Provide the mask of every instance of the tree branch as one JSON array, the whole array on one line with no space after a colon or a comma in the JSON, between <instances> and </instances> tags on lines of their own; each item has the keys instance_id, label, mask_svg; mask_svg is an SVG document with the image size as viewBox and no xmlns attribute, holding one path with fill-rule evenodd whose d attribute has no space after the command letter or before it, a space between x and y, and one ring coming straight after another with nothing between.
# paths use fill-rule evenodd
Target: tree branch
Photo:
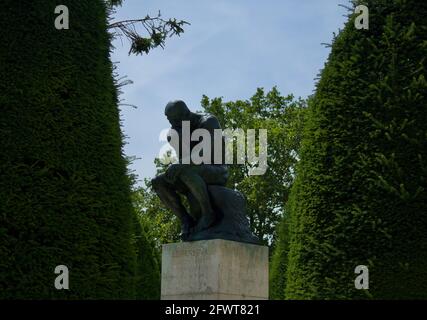
<instances>
[{"instance_id":1,"label":"tree branch","mask_svg":"<svg viewBox=\"0 0 427 320\"><path fill-rule=\"evenodd\" d=\"M129 54L147 54L150 50L159 46L164 48L166 38L171 37L175 35L180 36L184 31L183 26L190 25L187 21L172 19L166 20L161 17L160 10L156 17L151 17L148 15L142 19L132 19L114 22L109 25L107 29L114 29L116 34L120 36L125 36L131 43ZM142 36L137 29L138 26L144 28L148 36Z\"/></svg>"}]
</instances>

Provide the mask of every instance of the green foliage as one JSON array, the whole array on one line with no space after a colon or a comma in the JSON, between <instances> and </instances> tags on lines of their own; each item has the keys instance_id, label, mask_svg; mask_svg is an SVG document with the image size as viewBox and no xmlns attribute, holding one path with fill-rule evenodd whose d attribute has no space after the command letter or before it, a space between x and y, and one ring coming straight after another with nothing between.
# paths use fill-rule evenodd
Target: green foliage
<instances>
[{"instance_id":1,"label":"green foliage","mask_svg":"<svg viewBox=\"0 0 427 320\"><path fill-rule=\"evenodd\" d=\"M123 0L105 0L105 3L110 6L112 7L115 6L121 6L123 2Z\"/></svg>"},{"instance_id":2,"label":"green foliage","mask_svg":"<svg viewBox=\"0 0 427 320\"><path fill-rule=\"evenodd\" d=\"M251 165L247 161L244 165L238 164L230 165L230 177L228 183L229 188L235 188L242 192L247 198L247 207L251 228L265 243L272 244L275 238L276 225L284 213L284 209L290 188L294 179L294 167L297 160L302 128L305 102L301 100L295 101L293 96L281 96L277 89L274 88L266 94L263 89L258 89L255 95L249 100L224 103L221 98L210 99L204 95L202 102L203 111L217 116L223 128L235 129L240 128L244 130L251 129L266 129L268 134L268 155L267 160L268 168L265 174L257 176L248 174ZM236 154L237 143L235 143L235 156Z\"/></svg>"},{"instance_id":3,"label":"green foliage","mask_svg":"<svg viewBox=\"0 0 427 320\"><path fill-rule=\"evenodd\" d=\"M153 49L159 47L164 48L166 39L175 35L180 36L184 31L183 27L190 24L187 22L182 20L172 19L164 20L161 15L160 10L157 16L152 17L148 15L141 19L134 19L114 22L109 25L108 28L116 31L112 34L115 36L122 37L123 36L129 40L131 44L129 54L148 54ZM110 8L109 13L112 16L116 9ZM140 29L149 34L145 36L140 34L144 34L137 30Z\"/></svg>"},{"instance_id":4,"label":"green foliage","mask_svg":"<svg viewBox=\"0 0 427 320\"><path fill-rule=\"evenodd\" d=\"M368 0L362 2L370 8L370 30L357 30L354 26L355 14L351 16L343 31L334 40L330 56L321 76L314 99L309 106L297 178L292 190L290 202L291 210L289 253L287 260L286 298L293 299L407 298L427 298L427 173L426 169L427 147L427 84L426 80L427 32L427 2L412 0ZM367 265L370 272L370 290L356 290L354 286L354 270L357 265Z\"/></svg>"},{"instance_id":5,"label":"green foliage","mask_svg":"<svg viewBox=\"0 0 427 320\"><path fill-rule=\"evenodd\" d=\"M285 299L285 294L287 267L287 259L289 251L289 217L282 217L282 219L278 225L278 230L277 235L278 239L275 241L275 245L271 259L270 270L269 277L270 275L269 284L270 282L269 288L270 292L269 293L270 299L277 300L281 300Z\"/></svg>"},{"instance_id":6,"label":"green foliage","mask_svg":"<svg viewBox=\"0 0 427 320\"><path fill-rule=\"evenodd\" d=\"M111 6L121 6L123 2L123 0L106 0L106 3Z\"/></svg>"},{"instance_id":7,"label":"green foliage","mask_svg":"<svg viewBox=\"0 0 427 320\"><path fill-rule=\"evenodd\" d=\"M178 220L174 214L163 206L159 198L151 188L151 183L146 179L145 185L136 189L133 194L133 203L141 223L144 228L144 231L148 238L152 240L157 251L156 250L158 256L161 251L161 245L167 243L178 242L180 239L180 226Z\"/></svg>"},{"instance_id":8,"label":"green foliage","mask_svg":"<svg viewBox=\"0 0 427 320\"><path fill-rule=\"evenodd\" d=\"M151 231L154 224L141 216L141 210L142 202L138 199L142 198L140 194L139 188L132 188L131 193L131 200L134 212L133 218L134 232L132 239L136 249L135 253L137 261L135 277L135 298L139 300L156 300L160 299L160 290L161 284L160 280L161 252L156 240ZM131 185L135 187L138 177L133 171L128 170L128 175L131 181ZM128 168L137 157L126 157Z\"/></svg>"},{"instance_id":9,"label":"green foliage","mask_svg":"<svg viewBox=\"0 0 427 320\"><path fill-rule=\"evenodd\" d=\"M135 236L137 251L137 266L135 283L136 287L136 294L135 298L139 300L160 300L160 287L161 289L160 272L161 258L159 252L156 247L156 243L152 240L152 236L146 231L149 230L151 225L148 225L135 214Z\"/></svg>"},{"instance_id":10,"label":"green foliage","mask_svg":"<svg viewBox=\"0 0 427 320\"><path fill-rule=\"evenodd\" d=\"M0 12L1 41L8 47L0 52L0 137L0 292L0 298L109 299L133 298L137 295L135 276L141 281L145 267L139 264L148 261L144 247L147 243L139 232L130 198L130 180L126 172L126 161L122 154L122 135L120 131L117 92L112 76L112 66L109 58L110 38L108 33L105 2L99 0L66 2L70 12L71 28L67 30L55 30L53 8L62 3L54 0L18 2L6 0ZM56 290L54 286L54 268L62 263L70 270L70 290Z\"/></svg>"},{"instance_id":11,"label":"green foliage","mask_svg":"<svg viewBox=\"0 0 427 320\"><path fill-rule=\"evenodd\" d=\"M156 256L160 257L162 244L171 243L180 241L180 231L181 233L180 223L176 216L162 204L158 196L153 190L149 179L145 179L144 186L139 187L132 192L132 202L138 217L148 239L150 238L155 249ZM164 173L168 167L167 162L175 160L169 150L166 154L164 154L162 159L156 158L154 161L157 170L156 175Z\"/></svg>"}]
</instances>

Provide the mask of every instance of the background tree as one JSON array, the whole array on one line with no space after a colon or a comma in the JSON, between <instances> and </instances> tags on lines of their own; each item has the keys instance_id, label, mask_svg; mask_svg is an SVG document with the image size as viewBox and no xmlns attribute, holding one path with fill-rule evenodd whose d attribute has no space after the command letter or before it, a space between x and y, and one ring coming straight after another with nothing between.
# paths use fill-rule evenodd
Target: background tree
<instances>
[{"instance_id":1,"label":"background tree","mask_svg":"<svg viewBox=\"0 0 427 320\"><path fill-rule=\"evenodd\" d=\"M266 94L260 87L250 100L223 103L222 98L209 99L205 95L202 100L203 112L211 113L217 116L223 128L235 129L240 128L244 130L251 129L266 129L268 133L268 153L267 157L268 169L264 175L249 175L250 164L246 161L244 165L236 164L230 165L230 176L227 187L239 189L247 198L247 210L251 228L263 242L270 245L274 244L276 228L277 223L283 215L290 188L294 179L294 167L297 160L302 128L305 102L301 100L295 100L291 94L283 97L275 87ZM237 151L237 143L235 143L235 155Z\"/></svg>"},{"instance_id":2,"label":"background tree","mask_svg":"<svg viewBox=\"0 0 427 320\"><path fill-rule=\"evenodd\" d=\"M351 15L343 31L334 39L330 56L319 81L313 103L309 106L297 178L292 190L290 202L291 211L289 253L282 263L287 264L286 299L404 298L427 298L427 192L426 187L427 131L427 86L426 77L427 3L409 0L363 0L370 10L370 30L357 30L354 25L355 15ZM369 290L355 290L355 268L358 264L369 267Z\"/></svg>"},{"instance_id":3,"label":"background tree","mask_svg":"<svg viewBox=\"0 0 427 320\"><path fill-rule=\"evenodd\" d=\"M160 199L152 189L150 179L145 179L143 186L137 188L133 193L133 203L141 223L149 239L152 239L157 250L157 254L160 256L162 244L176 242L180 242L180 225L176 216L161 203ZM155 161L157 169L157 174L162 173L166 170L167 165L163 165L161 160L156 158Z\"/></svg>"},{"instance_id":4,"label":"background tree","mask_svg":"<svg viewBox=\"0 0 427 320\"><path fill-rule=\"evenodd\" d=\"M160 199L157 194L153 191L151 184L151 179L145 179L143 185L134 189L132 195L132 202L141 225L148 239L152 241L156 253L156 257L160 259L162 244L171 243L180 241L180 231L181 233L180 223L175 215L161 203ZM166 172L168 160L173 160L171 152L167 152L161 159L157 158L154 160L157 170L156 175Z\"/></svg>"},{"instance_id":5,"label":"background tree","mask_svg":"<svg viewBox=\"0 0 427 320\"><path fill-rule=\"evenodd\" d=\"M236 164L230 166L230 176L227 187L236 188L246 195L248 203L248 214L250 219L251 227L264 242L274 246L276 226L278 221L284 214L284 208L289 190L294 178L294 166L297 160L303 122L305 102L301 100L295 101L292 96L282 97L277 89L273 88L269 93L265 94L263 89L258 89L256 94L249 100L223 103L221 98L210 99L204 95L202 102L202 112L208 112L217 116L223 128L262 129L268 129L268 168L266 174L262 176L248 176L249 164L240 165ZM144 186L135 191L134 204L140 217L148 227L150 236L154 239L159 250L162 243L175 242L179 240L180 227L179 223L173 214L162 205L158 197L153 191L147 179ZM165 161L155 160L158 175L166 170Z\"/></svg>"}]
</instances>

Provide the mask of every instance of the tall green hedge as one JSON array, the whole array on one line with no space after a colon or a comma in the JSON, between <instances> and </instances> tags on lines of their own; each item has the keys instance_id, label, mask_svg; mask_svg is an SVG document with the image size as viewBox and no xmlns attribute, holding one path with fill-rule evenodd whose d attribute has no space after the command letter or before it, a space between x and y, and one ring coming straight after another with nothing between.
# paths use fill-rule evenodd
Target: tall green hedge
<instances>
[{"instance_id":1,"label":"tall green hedge","mask_svg":"<svg viewBox=\"0 0 427 320\"><path fill-rule=\"evenodd\" d=\"M287 272L286 273L287 268L289 249L289 229L288 220L290 220L286 217L281 220L278 226L277 231L278 238L275 243L275 247L273 249L273 253L271 259L269 277L269 298L273 300L282 300L286 298L285 295L286 280Z\"/></svg>"},{"instance_id":2,"label":"tall green hedge","mask_svg":"<svg viewBox=\"0 0 427 320\"><path fill-rule=\"evenodd\" d=\"M356 15L352 15L345 27L334 40L331 53L321 76L309 113L297 178L291 194L290 244L285 295L289 299L339 299L362 298L388 299L401 298L427 298L427 84L426 80L427 46L427 2L414 0L365 0L370 12L370 30L357 30L353 24ZM356 290L354 268L359 265L366 265L369 269L369 290Z\"/></svg>"},{"instance_id":3,"label":"tall green hedge","mask_svg":"<svg viewBox=\"0 0 427 320\"><path fill-rule=\"evenodd\" d=\"M135 279L137 267L137 255L145 254L137 247L138 239L130 197L130 181L126 171L126 162L122 153L122 140L117 103L117 94L112 75L112 67L109 57L111 39L107 31L107 8L102 0L61 1L57 0L29 1L3 0L0 12L0 37L2 45L0 52L0 288L0 298L134 298L137 290ZM70 272L70 290L55 290L54 285L56 265L66 265ZM70 30L57 30L54 26L56 5L67 5L70 13ZM146 259L153 258L147 253Z\"/></svg>"},{"instance_id":4,"label":"tall green hedge","mask_svg":"<svg viewBox=\"0 0 427 320\"><path fill-rule=\"evenodd\" d=\"M137 254L137 266L135 283L136 287L135 298L139 300L156 300L160 299L160 292L161 286L160 271L161 267L160 258L160 254L156 248L154 241L154 239L148 236L147 228L151 228L151 225L146 225L136 214L134 220L136 227L136 244L138 249Z\"/></svg>"}]
</instances>

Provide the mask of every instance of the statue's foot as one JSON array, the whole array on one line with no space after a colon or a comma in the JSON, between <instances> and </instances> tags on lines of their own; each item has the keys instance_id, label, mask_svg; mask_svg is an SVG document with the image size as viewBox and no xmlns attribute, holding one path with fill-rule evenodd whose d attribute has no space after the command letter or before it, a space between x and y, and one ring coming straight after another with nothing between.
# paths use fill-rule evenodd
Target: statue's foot
<instances>
[{"instance_id":1,"label":"statue's foot","mask_svg":"<svg viewBox=\"0 0 427 320\"><path fill-rule=\"evenodd\" d=\"M180 235L182 240L184 241L188 240L189 237L193 227L194 227L195 224L194 220L189 218L189 219L184 220L181 225L181 233Z\"/></svg>"},{"instance_id":2,"label":"statue's foot","mask_svg":"<svg viewBox=\"0 0 427 320\"><path fill-rule=\"evenodd\" d=\"M203 215L202 216L195 227L194 226L193 232L199 232L207 229L213 225L215 221L215 216L212 212L211 214Z\"/></svg>"},{"instance_id":3,"label":"statue's foot","mask_svg":"<svg viewBox=\"0 0 427 320\"><path fill-rule=\"evenodd\" d=\"M182 241L187 241L189 238L190 234L189 232L187 233L181 232L180 236Z\"/></svg>"}]
</instances>

